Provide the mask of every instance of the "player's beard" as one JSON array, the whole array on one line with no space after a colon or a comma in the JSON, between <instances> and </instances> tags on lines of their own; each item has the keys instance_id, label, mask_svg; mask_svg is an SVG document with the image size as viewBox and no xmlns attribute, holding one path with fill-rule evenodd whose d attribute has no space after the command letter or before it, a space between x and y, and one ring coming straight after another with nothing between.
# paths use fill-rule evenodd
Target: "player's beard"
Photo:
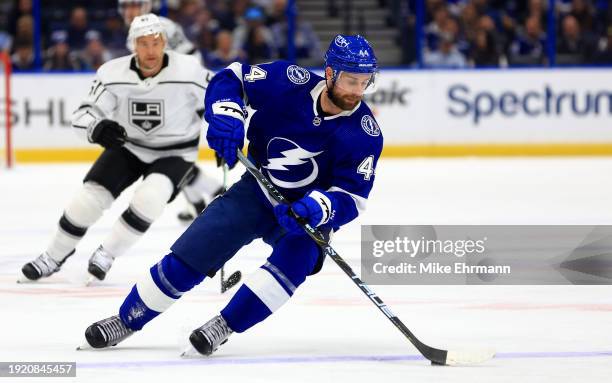
<instances>
[{"instance_id":1,"label":"player's beard","mask_svg":"<svg viewBox=\"0 0 612 383\"><path fill-rule=\"evenodd\" d=\"M343 110L348 111L354 109L361 100L361 97L357 97L348 95L342 95L337 92L336 86L334 86L330 89L328 86L327 92L329 99L338 107Z\"/></svg>"},{"instance_id":2,"label":"player's beard","mask_svg":"<svg viewBox=\"0 0 612 383\"><path fill-rule=\"evenodd\" d=\"M162 59L160 58L155 57L151 57L150 60L143 60L140 64L141 68L147 72L156 70L157 68L161 66Z\"/></svg>"}]
</instances>

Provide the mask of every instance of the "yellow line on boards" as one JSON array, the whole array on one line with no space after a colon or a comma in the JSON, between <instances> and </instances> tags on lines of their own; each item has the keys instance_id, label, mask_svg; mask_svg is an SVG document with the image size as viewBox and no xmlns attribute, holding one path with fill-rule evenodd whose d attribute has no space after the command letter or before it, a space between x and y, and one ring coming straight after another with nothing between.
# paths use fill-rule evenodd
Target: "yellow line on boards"
<instances>
[{"instance_id":1,"label":"yellow line on boards","mask_svg":"<svg viewBox=\"0 0 612 383\"><path fill-rule=\"evenodd\" d=\"M495 156L612 156L612 143L564 143L562 144L468 144L446 145L386 145L381 156L389 158L426 157ZM51 162L93 162L103 150L94 148L62 148L46 149L37 148L33 149L15 149L14 155L17 163ZM214 160L213 152L209 149L200 149L198 159L203 160Z\"/></svg>"}]
</instances>

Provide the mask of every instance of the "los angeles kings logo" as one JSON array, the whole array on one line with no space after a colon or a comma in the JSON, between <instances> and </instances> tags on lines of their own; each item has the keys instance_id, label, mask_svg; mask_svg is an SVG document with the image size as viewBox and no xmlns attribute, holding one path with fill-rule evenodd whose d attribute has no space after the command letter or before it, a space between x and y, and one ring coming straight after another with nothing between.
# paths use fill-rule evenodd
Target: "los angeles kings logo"
<instances>
[{"instance_id":1,"label":"los angeles kings logo","mask_svg":"<svg viewBox=\"0 0 612 383\"><path fill-rule=\"evenodd\" d=\"M163 121L164 105L163 100L129 100L129 120L132 125L140 129L146 134L148 134L157 129L163 127Z\"/></svg>"}]
</instances>

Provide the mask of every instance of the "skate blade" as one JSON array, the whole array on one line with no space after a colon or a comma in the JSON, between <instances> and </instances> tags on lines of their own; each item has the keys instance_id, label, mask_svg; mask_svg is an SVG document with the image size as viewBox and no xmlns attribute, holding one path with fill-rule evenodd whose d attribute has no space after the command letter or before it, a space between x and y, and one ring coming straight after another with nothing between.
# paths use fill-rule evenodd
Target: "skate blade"
<instances>
[{"instance_id":1,"label":"skate blade","mask_svg":"<svg viewBox=\"0 0 612 383\"><path fill-rule=\"evenodd\" d=\"M186 359L204 358L205 356L201 354L189 343L189 345L184 348L180 356L181 358Z\"/></svg>"},{"instance_id":2,"label":"skate blade","mask_svg":"<svg viewBox=\"0 0 612 383\"><path fill-rule=\"evenodd\" d=\"M87 341L83 341L85 342L79 346L76 347L77 352L78 351L87 350L93 350L93 346L92 348Z\"/></svg>"},{"instance_id":3,"label":"skate blade","mask_svg":"<svg viewBox=\"0 0 612 383\"><path fill-rule=\"evenodd\" d=\"M46 279L44 278L34 279L30 279L24 275L23 274L19 274L19 275L17 278L17 283L21 283L25 284L32 283L36 283L42 279Z\"/></svg>"},{"instance_id":4,"label":"skate blade","mask_svg":"<svg viewBox=\"0 0 612 383\"><path fill-rule=\"evenodd\" d=\"M32 284L38 282L35 280L31 280L26 277L22 275L21 276L17 278L16 283L19 284Z\"/></svg>"},{"instance_id":5,"label":"skate blade","mask_svg":"<svg viewBox=\"0 0 612 383\"><path fill-rule=\"evenodd\" d=\"M85 282L85 286L88 287L90 287L95 285L97 281L99 281L95 276L91 276L91 274Z\"/></svg>"}]
</instances>

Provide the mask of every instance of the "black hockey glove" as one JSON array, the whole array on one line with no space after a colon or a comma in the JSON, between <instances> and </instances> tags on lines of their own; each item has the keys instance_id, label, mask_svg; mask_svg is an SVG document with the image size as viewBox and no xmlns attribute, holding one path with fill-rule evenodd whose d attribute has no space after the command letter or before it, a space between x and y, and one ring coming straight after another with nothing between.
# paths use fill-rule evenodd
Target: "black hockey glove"
<instances>
[{"instance_id":1,"label":"black hockey glove","mask_svg":"<svg viewBox=\"0 0 612 383\"><path fill-rule=\"evenodd\" d=\"M95 127L91 135L91 141L99 144L105 148L119 147L125 144L127 135L125 129L115 121L109 120L101 120Z\"/></svg>"},{"instance_id":2,"label":"black hockey glove","mask_svg":"<svg viewBox=\"0 0 612 383\"><path fill-rule=\"evenodd\" d=\"M217 167L222 167L225 162L224 161L222 157L215 151L214 153Z\"/></svg>"},{"instance_id":3,"label":"black hockey glove","mask_svg":"<svg viewBox=\"0 0 612 383\"><path fill-rule=\"evenodd\" d=\"M225 160L215 151L214 153L215 155L216 163L217 167L221 167L225 164L226 164ZM236 166L236 162L233 166L229 167L227 167L231 170Z\"/></svg>"}]
</instances>

